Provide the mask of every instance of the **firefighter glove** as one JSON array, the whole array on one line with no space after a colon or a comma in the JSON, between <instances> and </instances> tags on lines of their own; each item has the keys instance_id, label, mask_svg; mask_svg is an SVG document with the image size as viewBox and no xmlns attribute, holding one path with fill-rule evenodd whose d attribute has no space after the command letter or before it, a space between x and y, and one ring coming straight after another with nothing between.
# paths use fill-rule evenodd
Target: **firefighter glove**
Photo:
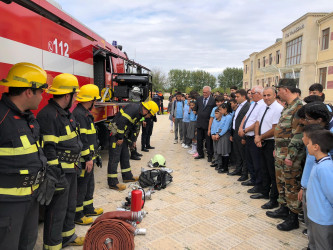
<instances>
[{"instance_id":1,"label":"firefighter glove","mask_svg":"<svg viewBox=\"0 0 333 250\"><path fill-rule=\"evenodd\" d=\"M51 201L56 188L56 184L60 181L61 173L61 167L56 165L52 165L54 166L49 166L47 167L45 179L38 189L37 194L37 201L42 205L49 205Z\"/></svg>"},{"instance_id":2,"label":"firefighter glove","mask_svg":"<svg viewBox=\"0 0 333 250\"><path fill-rule=\"evenodd\" d=\"M96 165L101 168L102 168L102 159L100 155L97 155L96 158Z\"/></svg>"}]
</instances>

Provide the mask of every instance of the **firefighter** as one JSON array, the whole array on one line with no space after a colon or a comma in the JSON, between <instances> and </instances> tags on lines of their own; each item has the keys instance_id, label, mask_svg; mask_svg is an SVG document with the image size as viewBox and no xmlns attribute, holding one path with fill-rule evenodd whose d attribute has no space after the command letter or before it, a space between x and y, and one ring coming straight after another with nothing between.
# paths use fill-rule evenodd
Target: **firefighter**
<instances>
[{"instance_id":1,"label":"firefighter","mask_svg":"<svg viewBox=\"0 0 333 250\"><path fill-rule=\"evenodd\" d=\"M37 239L38 227L38 214L39 208L37 199L39 190L46 168L46 159L39 143L39 126L34 116L30 110L36 110L42 99L42 93L47 86L46 82L47 76L46 72L38 66L28 63L19 63L12 66L8 73L7 78L0 81L0 85L9 87L8 92L3 94L0 103L0 249L33 249Z\"/></svg>"},{"instance_id":2,"label":"firefighter","mask_svg":"<svg viewBox=\"0 0 333 250\"><path fill-rule=\"evenodd\" d=\"M53 94L53 98L49 100L49 103L38 113L37 118L41 129L41 133L43 137L44 151L48 161L49 168L57 173L56 182L56 189L52 201L45 209L44 234L44 249L60 249L68 245L83 245L84 241L84 237L78 237L75 233L75 226L74 221L76 205L78 160L82 149L82 143L79 136L78 127L72 114L69 110L76 99L79 88L78 79L73 75L64 73L57 76L53 79L52 86L48 89L48 93Z\"/></svg>"},{"instance_id":3,"label":"firefighter","mask_svg":"<svg viewBox=\"0 0 333 250\"><path fill-rule=\"evenodd\" d=\"M156 103L152 101L146 101L148 102L136 103L132 103L127 105L122 109L117 114L109 126L110 133L109 142L109 151L108 174L108 184L110 189L114 189L120 191L125 189L127 187L123 184L119 184L117 171L118 163L120 162L122 177L124 183L138 181L138 177L133 177L130 166L129 162L128 141L125 136L126 134L130 134L131 132L136 130L140 121L142 117L148 118L154 115L159 111L158 107ZM136 147L136 137L133 137L132 147Z\"/></svg>"},{"instance_id":4,"label":"firefighter","mask_svg":"<svg viewBox=\"0 0 333 250\"><path fill-rule=\"evenodd\" d=\"M99 88L93 84L88 84L81 87L77 99L79 103L74 110L73 114L80 127L80 136L83 146L80 160L82 171L78 178L77 195L77 199L75 219L75 224L87 225L92 223L93 219L86 216L97 216L103 213L103 208L94 208L93 203L93 196L95 184L94 181L94 165L96 162L97 152L99 144L95 126L94 123L94 117L90 112L94 106L95 101L100 99L99 92Z\"/></svg>"}]
</instances>

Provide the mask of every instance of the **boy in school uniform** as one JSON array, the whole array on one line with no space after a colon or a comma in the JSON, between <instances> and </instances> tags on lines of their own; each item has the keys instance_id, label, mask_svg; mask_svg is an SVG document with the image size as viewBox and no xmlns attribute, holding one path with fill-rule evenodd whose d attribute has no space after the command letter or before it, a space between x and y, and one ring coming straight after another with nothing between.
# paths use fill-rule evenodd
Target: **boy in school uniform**
<instances>
[{"instance_id":1,"label":"boy in school uniform","mask_svg":"<svg viewBox=\"0 0 333 250\"><path fill-rule=\"evenodd\" d=\"M306 197L307 199L307 206L309 222L308 228L309 248L312 249L333 249L333 172L333 162L331 157L327 154L333 147L333 134L326 129L307 134L308 140L307 148L310 155L315 155L316 161L311 172L307 187Z\"/></svg>"}]
</instances>

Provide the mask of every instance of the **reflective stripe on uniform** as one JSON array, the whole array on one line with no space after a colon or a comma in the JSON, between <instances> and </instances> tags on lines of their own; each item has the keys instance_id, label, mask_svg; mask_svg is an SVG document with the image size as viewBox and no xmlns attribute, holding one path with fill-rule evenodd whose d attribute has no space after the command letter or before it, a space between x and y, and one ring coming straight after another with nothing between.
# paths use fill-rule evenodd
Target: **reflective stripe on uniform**
<instances>
[{"instance_id":1,"label":"reflective stripe on uniform","mask_svg":"<svg viewBox=\"0 0 333 250\"><path fill-rule=\"evenodd\" d=\"M117 133L122 134L126 131L117 129Z\"/></svg>"},{"instance_id":2,"label":"reflective stripe on uniform","mask_svg":"<svg viewBox=\"0 0 333 250\"><path fill-rule=\"evenodd\" d=\"M56 188L55 191L59 191L64 190L64 188Z\"/></svg>"},{"instance_id":3,"label":"reflective stripe on uniform","mask_svg":"<svg viewBox=\"0 0 333 250\"><path fill-rule=\"evenodd\" d=\"M89 148L83 151L81 151L81 156L85 156L89 154L90 153L90 149Z\"/></svg>"},{"instance_id":4,"label":"reflective stripe on uniform","mask_svg":"<svg viewBox=\"0 0 333 250\"><path fill-rule=\"evenodd\" d=\"M24 136L20 136L21 141L23 146L22 147L12 148L0 148L0 156L12 156L25 155L34 153L38 152L38 149L36 144L33 144L33 145L30 143L28 138L27 135L22 135Z\"/></svg>"},{"instance_id":5,"label":"reflective stripe on uniform","mask_svg":"<svg viewBox=\"0 0 333 250\"><path fill-rule=\"evenodd\" d=\"M110 178L117 178L118 176L118 174L108 174L107 177Z\"/></svg>"},{"instance_id":6,"label":"reflective stripe on uniform","mask_svg":"<svg viewBox=\"0 0 333 250\"><path fill-rule=\"evenodd\" d=\"M60 163L62 168L64 169L68 169L76 167L75 166L75 164L73 163L66 163L62 162Z\"/></svg>"},{"instance_id":7,"label":"reflective stripe on uniform","mask_svg":"<svg viewBox=\"0 0 333 250\"><path fill-rule=\"evenodd\" d=\"M85 175L86 170L83 169L80 175L80 177L84 177Z\"/></svg>"},{"instance_id":8,"label":"reflective stripe on uniform","mask_svg":"<svg viewBox=\"0 0 333 250\"><path fill-rule=\"evenodd\" d=\"M62 237L68 237L72 236L75 232L75 228L74 228L71 230L66 232L62 232Z\"/></svg>"},{"instance_id":9,"label":"reflective stripe on uniform","mask_svg":"<svg viewBox=\"0 0 333 250\"><path fill-rule=\"evenodd\" d=\"M122 173L131 171L131 168L126 168L128 169L121 169L121 171Z\"/></svg>"},{"instance_id":10,"label":"reflective stripe on uniform","mask_svg":"<svg viewBox=\"0 0 333 250\"><path fill-rule=\"evenodd\" d=\"M112 148L116 148L116 143L115 141L112 145Z\"/></svg>"},{"instance_id":11,"label":"reflective stripe on uniform","mask_svg":"<svg viewBox=\"0 0 333 250\"><path fill-rule=\"evenodd\" d=\"M96 134L96 130L93 123L91 123L91 129L81 128L80 129L80 133L83 134Z\"/></svg>"},{"instance_id":12,"label":"reflective stripe on uniform","mask_svg":"<svg viewBox=\"0 0 333 250\"><path fill-rule=\"evenodd\" d=\"M22 175L29 174L29 170L20 170L20 174Z\"/></svg>"},{"instance_id":13,"label":"reflective stripe on uniform","mask_svg":"<svg viewBox=\"0 0 333 250\"><path fill-rule=\"evenodd\" d=\"M94 151L94 144L91 144L90 146L90 150L93 151Z\"/></svg>"},{"instance_id":14,"label":"reflective stripe on uniform","mask_svg":"<svg viewBox=\"0 0 333 250\"><path fill-rule=\"evenodd\" d=\"M47 250L58 250L62 249L62 243L59 244L54 246L51 246L44 244L44 249Z\"/></svg>"},{"instance_id":15,"label":"reflective stripe on uniform","mask_svg":"<svg viewBox=\"0 0 333 250\"><path fill-rule=\"evenodd\" d=\"M67 135L60 136L58 137L54 135L45 135L43 136L43 140L46 142L50 142L59 143L60 141L64 141L72 139L76 137L77 135L75 131L73 131L71 132L70 128L67 124L66 129Z\"/></svg>"},{"instance_id":16,"label":"reflective stripe on uniform","mask_svg":"<svg viewBox=\"0 0 333 250\"><path fill-rule=\"evenodd\" d=\"M83 202L83 206L87 206L93 203L93 199L86 201Z\"/></svg>"},{"instance_id":17,"label":"reflective stripe on uniform","mask_svg":"<svg viewBox=\"0 0 333 250\"><path fill-rule=\"evenodd\" d=\"M79 206L81 207L76 207L76 212L83 211L83 206Z\"/></svg>"},{"instance_id":18,"label":"reflective stripe on uniform","mask_svg":"<svg viewBox=\"0 0 333 250\"><path fill-rule=\"evenodd\" d=\"M131 123L135 123L136 118L132 119L129 115L124 112L122 108L120 111L120 112L122 115L123 116L128 119Z\"/></svg>"},{"instance_id":19,"label":"reflective stripe on uniform","mask_svg":"<svg viewBox=\"0 0 333 250\"><path fill-rule=\"evenodd\" d=\"M53 159L55 160L51 160L47 162L49 165L58 165L59 163L58 159Z\"/></svg>"},{"instance_id":20,"label":"reflective stripe on uniform","mask_svg":"<svg viewBox=\"0 0 333 250\"><path fill-rule=\"evenodd\" d=\"M21 196L30 195L35 190L39 187L39 183L38 185L34 185L29 187L19 188L0 188L0 195L6 195Z\"/></svg>"}]
</instances>

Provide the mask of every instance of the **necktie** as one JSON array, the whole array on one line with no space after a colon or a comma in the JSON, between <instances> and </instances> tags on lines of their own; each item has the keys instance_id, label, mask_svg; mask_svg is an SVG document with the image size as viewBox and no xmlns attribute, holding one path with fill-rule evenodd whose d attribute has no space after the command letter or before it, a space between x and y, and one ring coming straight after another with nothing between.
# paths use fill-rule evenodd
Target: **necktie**
<instances>
[{"instance_id":1,"label":"necktie","mask_svg":"<svg viewBox=\"0 0 333 250\"><path fill-rule=\"evenodd\" d=\"M204 101L204 108L206 106L207 102L207 98L205 98Z\"/></svg>"},{"instance_id":2,"label":"necktie","mask_svg":"<svg viewBox=\"0 0 333 250\"><path fill-rule=\"evenodd\" d=\"M251 115L257 104L257 102L256 102L253 108L248 116L245 121L243 125L243 129L245 129L246 124L248 120Z\"/></svg>"},{"instance_id":3,"label":"necktie","mask_svg":"<svg viewBox=\"0 0 333 250\"><path fill-rule=\"evenodd\" d=\"M260 122L259 129L259 135L261 135L261 129L263 121L268 109L270 108L267 106L265 111Z\"/></svg>"}]
</instances>

